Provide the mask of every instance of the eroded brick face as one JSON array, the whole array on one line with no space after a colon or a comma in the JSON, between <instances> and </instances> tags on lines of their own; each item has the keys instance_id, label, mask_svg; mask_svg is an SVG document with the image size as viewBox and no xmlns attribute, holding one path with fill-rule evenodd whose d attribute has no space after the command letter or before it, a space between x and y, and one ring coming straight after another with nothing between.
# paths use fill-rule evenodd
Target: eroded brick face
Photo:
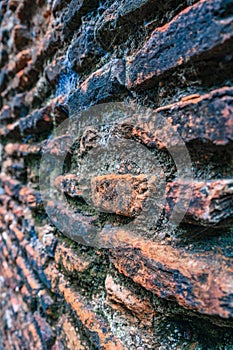
<instances>
[{"instance_id":1,"label":"eroded brick face","mask_svg":"<svg viewBox=\"0 0 233 350\"><path fill-rule=\"evenodd\" d=\"M169 0L163 3L153 0L118 1L68 0L0 0L0 276L0 349L75 350L103 349L108 350L233 349L233 273L232 254L233 232L233 39L232 0ZM41 159L46 159L49 171L41 172ZM73 122L65 130L58 128L68 120ZM62 163L62 171L56 173L56 165ZM180 219L178 224L172 221L174 215Z\"/></svg>"}]
</instances>

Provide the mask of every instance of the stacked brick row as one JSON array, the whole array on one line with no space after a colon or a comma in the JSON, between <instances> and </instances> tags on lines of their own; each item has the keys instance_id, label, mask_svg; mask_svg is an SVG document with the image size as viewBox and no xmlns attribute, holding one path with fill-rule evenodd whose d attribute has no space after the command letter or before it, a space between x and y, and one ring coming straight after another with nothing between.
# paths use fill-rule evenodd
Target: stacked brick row
<instances>
[{"instance_id":1,"label":"stacked brick row","mask_svg":"<svg viewBox=\"0 0 233 350\"><path fill-rule=\"evenodd\" d=\"M233 345L232 330L233 304L232 224L233 210L233 37L232 2L228 0L202 0L198 1L168 0L163 3L153 0L120 1L74 0L1 0L0 5L0 94L0 160L0 349L50 349L55 350L110 349L231 349ZM117 248L100 249L87 247L72 240L68 232L76 229L81 219L85 225L90 225L90 216L86 214L84 206L76 217L66 217L67 235L58 230L45 211L39 184L39 168L41 158L45 153L61 157L70 141L67 133L50 142L52 131L68 118L75 119L79 113L99 104L118 101L148 107L171 123L179 133L190 154L195 178L185 181L174 177L174 165L166 160L166 148L176 147L178 142L165 127L151 129L145 118L130 128L126 137L153 150L162 163L167 177L165 214L169 217L177 201L192 190L192 199L182 224L175 229L162 220L154 233L134 238L125 233L117 235ZM68 172L56 181L58 189L72 199L76 194L76 176ZM65 214L52 202L50 210L60 217ZM105 240L114 245L110 233L105 232ZM117 174L111 181L120 179Z\"/></svg>"}]
</instances>

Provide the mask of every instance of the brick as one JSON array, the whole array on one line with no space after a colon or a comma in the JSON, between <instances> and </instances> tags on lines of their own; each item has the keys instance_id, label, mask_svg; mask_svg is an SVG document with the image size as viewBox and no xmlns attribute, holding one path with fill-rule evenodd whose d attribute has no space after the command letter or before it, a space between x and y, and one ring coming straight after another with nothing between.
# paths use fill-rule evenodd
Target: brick
<instances>
[{"instance_id":1,"label":"brick","mask_svg":"<svg viewBox=\"0 0 233 350\"><path fill-rule=\"evenodd\" d=\"M62 22L64 23L63 30L63 34L66 40L67 39L68 39L74 30L78 28L81 23L81 18L89 11L93 9L98 6L98 1L96 0L92 1L88 0L71 0L66 10L62 15Z\"/></svg>"},{"instance_id":2,"label":"brick","mask_svg":"<svg viewBox=\"0 0 233 350\"><path fill-rule=\"evenodd\" d=\"M151 304L149 300L145 298L143 299L138 296L127 288L122 285L115 282L112 276L108 275L105 281L105 286L107 294L107 298L106 299L114 309L121 310L123 307L123 313L125 308L129 310L129 312L133 313L141 322L148 326L152 326L153 317L156 313Z\"/></svg>"},{"instance_id":3,"label":"brick","mask_svg":"<svg viewBox=\"0 0 233 350\"><path fill-rule=\"evenodd\" d=\"M115 213L119 215L123 215L129 217L133 217L139 214L143 207L143 203L148 196L148 188L147 179L145 175L134 176L130 174L119 175L117 174L109 174L95 177L91 179L91 186L92 200L95 207L104 212Z\"/></svg>"},{"instance_id":4,"label":"brick","mask_svg":"<svg viewBox=\"0 0 233 350\"><path fill-rule=\"evenodd\" d=\"M42 338L39 332L38 327L33 316L29 314L27 318L27 322L26 326L23 330L23 334L28 340L28 346L33 346L33 348L38 349L43 349L43 342L41 338Z\"/></svg>"},{"instance_id":5,"label":"brick","mask_svg":"<svg viewBox=\"0 0 233 350\"><path fill-rule=\"evenodd\" d=\"M20 51L30 44L30 43L32 39L30 33L25 25L16 25L14 28L12 35L12 39L16 50L19 51Z\"/></svg>"},{"instance_id":6,"label":"brick","mask_svg":"<svg viewBox=\"0 0 233 350\"><path fill-rule=\"evenodd\" d=\"M21 185L19 181L9 178L11 177L6 177L2 175L0 177L0 183L2 187L4 187L6 194L10 195L8 196L18 197L18 195Z\"/></svg>"},{"instance_id":7,"label":"brick","mask_svg":"<svg viewBox=\"0 0 233 350\"><path fill-rule=\"evenodd\" d=\"M52 107L48 106L35 111L30 115L24 118L21 118L19 124L20 130L23 135L28 135L32 133L32 132L37 134L40 133L44 132L52 128L51 108Z\"/></svg>"},{"instance_id":8,"label":"brick","mask_svg":"<svg viewBox=\"0 0 233 350\"><path fill-rule=\"evenodd\" d=\"M149 24L155 22L157 26L162 22L164 22L165 18L164 14L165 10L156 0L139 0L133 1L127 0L122 3L115 1L106 9L97 21L95 30L97 39L106 50L112 50L115 45L125 43L135 29L135 28L146 27L145 22L149 27ZM173 10L173 14L176 13L176 9L184 6L182 1L166 1L166 12Z\"/></svg>"},{"instance_id":9,"label":"brick","mask_svg":"<svg viewBox=\"0 0 233 350\"><path fill-rule=\"evenodd\" d=\"M195 140L200 140L203 142L209 141L214 144L220 146L228 145L233 139L232 129L233 125L233 111L232 107L233 95L233 89L230 87L223 87L223 88L215 90L207 94L195 97L191 99L183 100L177 103L156 109L153 117L141 117L138 123L136 122L131 134L148 146L155 146L160 149L178 146L181 140L188 142ZM162 122L157 121L156 114L158 114L158 117Z\"/></svg>"},{"instance_id":10,"label":"brick","mask_svg":"<svg viewBox=\"0 0 233 350\"><path fill-rule=\"evenodd\" d=\"M112 250L112 261L119 272L125 275L148 290L154 293L161 298L175 300L179 305L202 314L219 316L226 319L232 317L232 306L231 308L233 277L230 259L220 254L212 252L186 252L184 248L177 248L160 243L147 241L137 237L124 231L119 230L114 239L111 234L111 245L117 244L122 249ZM106 241L109 238L105 237Z\"/></svg>"},{"instance_id":11,"label":"brick","mask_svg":"<svg viewBox=\"0 0 233 350\"><path fill-rule=\"evenodd\" d=\"M26 186L24 186L17 180L12 179L9 177L0 176L0 183L4 188L6 193L11 196L19 200L22 204L27 204L29 208L33 208L40 207L42 204L40 193L35 191L31 189Z\"/></svg>"},{"instance_id":12,"label":"brick","mask_svg":"<svg viewBox=\"0 0 233 350\"><path fill-rule=\"evenodd\" d=\"M73 174L69 174L56 178L55 185L58 189L72 197L81 197L87 202L91 202L93 207L101 212L114 213L133 218L137 216L146 207L146 200L152 196L151 187L151 182L157 182L158 180L148 176L143 174L136 176L129 174L120 175L118 174L110 174L98 176L91 179L91 184L89 189L82 185L82 179ZM185 215L183 221L188 223L211 226L219 225L217 226L225 225L225 220L232 218L232 202L233 198L232 189L232 179L224 180L200 181L178 179L167 184L164 196L165 208L165 213L167 217L175 216L179 217Z\"/></svg>"},{"instance_id":13,"label":"brick","mask_svg":"<svg viewBox=\"0 0 233 350\"><path fill-rule=\"evenodd\" d=\"M63 295L65 300L71 307L78 317L89 336L91 341L94 346L98 346L103 349L109 350L118 349L123 349L123 345L120 340L115 337L110 330L108 325L100 317L99 318L86 300L77 292L68 287L66 281L61 277L59 284L59 292Z\"/></svg>"},{"instance_id":14,"label":"brick","mask_svg":"<svg viewBox=\"0 0 233 350\"><path fill-rule=\"evenodd\" d=\"M17 250L10 237L7 233L6 231L2 233L2 241L8 251L10 256L11 256L11 257L13 261L17 256Z\"/></svg>"},{"instance_id":15,"label":"brick","mask_svg":"<svg viewBox=\"0 0 233 350\"><path fill-rule=\"evenodd\" d=\"M41 149L41 145L39 144L28 144L12 143L8 143L5 147L5 151L7 154L7 155L15 157L26 157L32 155L40 155Z\"/></svg>"},{"instance_id":16,"label":"brick","mask_svg":"<svg viewBox=\"0 0 233 350\"><path fill-rule=\"evenodd\" d=\"M0 128L0 136L7 138L6 137L13 139L17 139L16 140L20 138L21 136L20 134L19 121L13 123L11 124L7 124L9 125Z\"/></svg>"},{"instance_id":17,"label":"brick","mask_svg":"<svg viewBox=\"0 0 233 350\"><path fill-rule=\"evenodd\" d=\"M82 83L80 88L71 95L67 102L71 116L79 111L90 107L101 102L107 102L114 94L115 98L120 93L124 92L125 76L125 70L124 61L120 59L115 59L103 66L103 67L92 74Z\"/></svg>"},{"instance_id":18,"label":"brick","mask_svg":"<svg viewBox=\"0 0 233 350\"><path fill-rule=\"evenodd\" d=\"M14 60L9 62L8 67L8 72L12 74L15 74L26 67L28 63L31 59L31 51L30 49L27 49L20 51L16 56Z\"/></svg>"},{"instance_id":19,"label":"brick","mask_svg":"<svg viewBox=\"0 0 233 350\"><path fill-rule=\"evenodd\" d=\"M45 34L41 39L41 43L37 46L33 52L32 57L32 67L34 67L37 71L41 70L46 59L53 56L58 49L61 44L62 37L61 30L62 29L60 24L56 24L54 19L53 23L52 20L48 29Z\"/></svg>"},{"instance_id":20,"label":"brick","mask_svg":"<svg viewBox=\"0 0 233 350\"><path fill-rule=\"evenodd\" d=\"M29 108L25 100L25 93L20 93L22 94L17 94L12 98L11 102L10 106L11 105L12 112L14 116L14 118L19 118L24 117L28 114Z\"/></svg>"},{"instance_id":21,"label":"brick","mask_svg":"<svg viewBox=\"0 0 233 350\"><path fill-rule=\"evenodd\" d=\"M81 72L97 61L100 57L104 55L104 50L96 43L95 32L95 23L89 21L88 23L84 23L80 28L76 39L72 41L71 45L69 46L68 53L69 51L68 57L71 65L77 72Z\"/></svg>"},{"instance_id":22,"label":"brick","mask_svg":"<svg viewBox=\"0 0 233 350\"><path fill-rule=\"evenodd\" d=\"M25 260L25 259L20 256L18 256L16 260L17 267L18 267L30 291L32 297L36 297L39 291L44 289L43 288L42 286L39 282L32 271L31 271L30 267L26 261Z\"/></svg>"},{"instance_id":23,"label":"brick","mask_svg":"<svg viewBox=\"0 0 233 350\"><path fill-rule=\"evenodd\" d=\"M180 203L187 205L187 209L184 220L185 222L197 224L197 223L201 223L202 225L213 226L217 224L220 226L225 225L224 220L229 219L233 217L233 180L229 179L229 180L193 181L178 180L168 184L166 190L166 214L168 217L172 214L175 204ZM179 211L183 209L181 204L181 209L179 205L175 210L175 214L179 215Z\"/></svg>"},{"instance_id":24,"label":"brick","mask_svg":"<svg viewBox=\"0 0 233 350\"><path fill-rule=\"evenodd\" d=\"M7 175L11 176L20 181L25 179L26 173L26 166L24 160L22 159L16 160L8 159L2 163L2 168Z\"/></svg>"},{"instance_id":25,"label":"brick","mask_svg":"<svg viewBox=\"0 0 233 350\"><path fill-rule=\"evenodd\" d=\"M81 273L85 272L88 268L90 264L90 260L82 256L78 256L76 251L74 249L67 247L63 244L59 243L56 248L54 258L57 265L58 266L63 268L66 273L70 274Z\"/></svg>"},{"instance_id":26,"label":"brick","mask_svg":"<svg viewBox=\"0 0 233 350\"><path fill-rule=\"evenodd\" d=\"M35 312L33 315L37 327L38 327L41 340L45 347L50 348L51 348L52 345L54 341L54 334L52 329L48 323L40 316L38 312Z\"/></svg>"},{"instance_id":27,"label":"brick","mask_svg":"<svg viewBox=\"0 0 233 350\"><path fill-rule=\"evenodd\" d=\"M45 154L50 154L51 156L58 157L62 157L62 158L70 154L71 152L72 141L72 137L69 135L64 135L56 137L55 137L51 140L47 140L43 142L42 147L42 153Z\"/></svg>"},{"instance_id":28,"label":"brick","mask_svg":"<svg viewBox=\"0 0 233 350\"><path fill-rule=\"evenodd\" d=\"M17 73L14 80L15 80L15 85L17 89L18 92L22 92L32 89L33 86L38 82L39 78L39 70L36 69L32 62L32 60L30 60L25 68Z\"/></svg>"},{"instance_id":29,"label":"brick","mask_svg":"<svg viewBox=\"0 0 233 350\"><path fill-rule=\"evenodd\" d=\"M19 242L23 241L24 237L24 232L21 230L16 226L12 224L9 228L10 228L10 229L14 234L16 238Z\"/></svg>"},{"instance_id":30,"label":"brick","mask_svg":"<svg viewBox=\"0 0 233 350\"><path fill-rule=\"evenodd\" d=\"M32 6L32 2L31 4L30 0L25 0L21 1L19 6L17 7L16 11L16 15L20 20L23 23L27 23L29 16L31 16L33 13L35 9L35 6Z\"/></svg>"},{"instance_id":31,"label":"brick","mask_svg":"<svg viewBox=\"0 0 233 350\"><path fill-rule=\"evenodd\" d=\"M53 101L52 110L55 124L58 125L63 122L68 118L69 118L69 112L68 107L66 104L66 100L65 96L58 96L57 98L53 99Z\"/></svg>"},{"instance_id":32,"label":"brick","mask_svg":"<svg viewBox=\"0 0 233 350\"><path fill-rule=\"evenodd\" d=\"M19 201L27 205L30 209L42 207L43 205L43 204L40 193L33 190L25 186L21 188L21 189L19 192Z\"/></svg>"},{"instance_id":33,"label":"brick","mask_svg":"<svg viewBox=\"0 0 233 350\"><path fill-rule=\"evenodd\" d=\"M60 345L58 345L58 349L62 349L60 348L64 345L61 344L64 344L68 350L73 350L77 349L84 350L88 348L88 346L87 342L83 339L81 337L77 329L77 328L70 318L66 316L62 316L62 317L59 322L58 327L59 333L58 340L59 338ZM57 348L53 349L56 350Z\"/></svg>"},{"instance_id":34,"label":"brick","mask_svg":"<svg viewBox=\"0 0 233 350\"><path fill-rule=\"evenodd\" d=\"M52 222L57 228L59 230L66 236L76 242L81 243L90 244L94 238L93 235L96 235L97 229L95 225L96 221L97 221L97 217L93 216L89 217L76 212L75 215L71 215L71 213L69 209L65 207L60 203L49 201L46 210Z\"/></svg>"},{"instance_id":35,"label":"brick","mask_svg":"<svg viewBox=\"0 0 233 350\"><path fill-rule=\"evenodd\" d=\"M201 1L194 5L184 10L169 23L162 27L156 29L143 47L129 62L127 68L128 73L127 78L127 84L130 89L138 89L149 88L155 85L161 79L169 74L174 69L191 62L195 64L211 57L227 55L228 50L232 47L232 33L230 23L229 1L225 0L207 1Z\"/></svg>"}]
</instances>

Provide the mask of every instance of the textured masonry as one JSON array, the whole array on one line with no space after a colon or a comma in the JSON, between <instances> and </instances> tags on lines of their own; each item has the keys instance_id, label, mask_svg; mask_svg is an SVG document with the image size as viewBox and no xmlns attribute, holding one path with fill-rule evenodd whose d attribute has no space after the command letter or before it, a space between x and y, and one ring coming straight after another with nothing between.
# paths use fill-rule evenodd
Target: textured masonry
<instances>
[{"instance_id":1,"label":"textured masonry","mask_svg":"<svg viewBox=\"0 0 233 350\"><path fill-rule=\"evenodd\" d=\"M26 349L79 350L97 349L108 350L233 349L233 304L233 9L233 2L229 0L123 0L33 0L0 0L0 350ZM50 198L45 211L39 180L39 170L42 157L46 157L52 167L54 159L64 161L63 174L54 175L52 186L58 197ZM192 164L178 169L171 155L178 158L184 144ZM158 194L162 205L158 222L153 220L154 213L146 204ZM75 124L66 133L52 132L68 118ZM179 216L187 202L187 207L179 225L174 227L169 221L175 211ZM103 113L102 125L97 125L95 111ZM61 205L59 198L65 198L72 211ZM136 108L143 111L140 119L134 114ZM105 148L112 136L115 141L111 147ZM127 145L134 145L131 159ZM97 243L93 246L84 245L88 240ZM112 103L110 110L104 107L103 103ZM154 159L154 165L150 167L150 159ZM47 188L50 181L45 177Z\"/></svg>"}]
</instances>

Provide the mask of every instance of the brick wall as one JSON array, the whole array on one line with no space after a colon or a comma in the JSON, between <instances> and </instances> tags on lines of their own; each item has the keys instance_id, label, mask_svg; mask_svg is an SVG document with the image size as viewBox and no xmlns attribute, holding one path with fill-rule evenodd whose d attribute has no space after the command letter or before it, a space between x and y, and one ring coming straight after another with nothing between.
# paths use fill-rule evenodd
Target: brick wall
<instances>
[{"instance_id":1,"label":"brick wall","mask_svg":"<svg viewBox=\"0 0 233 350\"><path fill-rule=\"evenodd\" d=\"M119 1L75 0L0 0L0 93L0 159L0 349L76 349L160 349L232 349L233 285L232 247L233 237L233 54L233 39L232 2L228 0L167 0L163 2L152 0ZM43 192L50 193L49 173L43 178L44 188L40 186L40 165L44 156L53 174L53 159L64 160L63 173L55 178L55 188L69 203L72 215L53 198L46 202ZM153 191L164 201L157 221L153 220L154 211L148 211L140 224L145 204ZM175 209L180 214L180 199L188 203L181 221L176 225L169 222ZM59 133L56 129L68 119L75 124L67 126L67 133ZM92 230L103 238L97 243L87 236ZM95 117L102 113L105 122L95 124ZM115 122L110 134L108 120ZM96 191L91 198L88 184ZM181 164L180 159L186 154L188 161ZM140 111L140 118L135 117L135 110ZM158 192L162 182L164 193ZM78 122L85 123L81 130ZM86 176L93 177L87 183Z\"/></svg>"}]
</instances>

